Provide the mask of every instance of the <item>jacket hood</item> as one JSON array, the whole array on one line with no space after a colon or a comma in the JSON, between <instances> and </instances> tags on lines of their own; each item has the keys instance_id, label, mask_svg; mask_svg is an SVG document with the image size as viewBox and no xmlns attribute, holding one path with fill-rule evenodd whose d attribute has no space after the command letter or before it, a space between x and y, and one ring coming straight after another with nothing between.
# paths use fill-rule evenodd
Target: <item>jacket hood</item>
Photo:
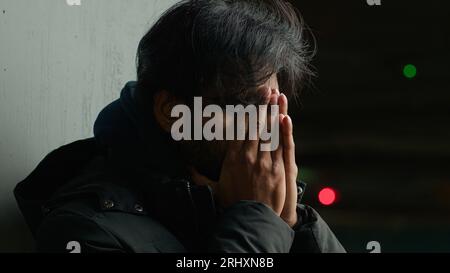
<instances>
[{"instance_id":1,"label":"jacket hood","mask_svg":"<svg viewBox=\"0 0 450 273\"><path fill-rule=\"evenodd\" d=\"M33 233L33 235L44 217L43 206L57 194L61 188L70 189L73 181L84 173L88 172L96 159L100 156L106 161L108 167L118 176L125 175L128 184L132 181L143 181L148 182L152 179L139 179L150 174L168 174L180 177L184 175L182 164L178 162L174 145L170 145L168 134L163 132L156 123L150 110L138 106L135 99L136 82L128 82L121 92L120 98L112 102L101 111L94 124L94 138L78 141L61 147L51 152L41 161L33 172L16 186L14 193L20 209Z\"/></svg>"},{"instance_id":2,"label":"jacket hood","mask_svg":"<svg viewBox=\"0 0 450 273\"><path fill-rule=\"evenodd\" d=\"M136 101L136 82L130 82L125 85L121 92L120 98L107 106L101 111L96 120L94 126L94 135L97 142L100 146L107 150L109 159L111 164L119 169L127 172L131 169L135 172L141 170L146 172L150 169L159 172L179 173L182 169L181 165L177 160L173 160L178 158L176 148L170 144L170 135L162 130L156 122L152 111L141 106Z\"/></svg>"}]
</instances>

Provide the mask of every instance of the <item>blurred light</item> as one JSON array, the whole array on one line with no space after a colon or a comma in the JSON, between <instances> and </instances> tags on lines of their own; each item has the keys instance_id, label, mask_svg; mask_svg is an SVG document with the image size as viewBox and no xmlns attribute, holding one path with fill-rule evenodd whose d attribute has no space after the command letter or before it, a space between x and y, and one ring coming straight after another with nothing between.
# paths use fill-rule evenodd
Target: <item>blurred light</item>
<instances>
[{"instance_id":1,"label":"blurred light","mask_svg":"<svg viewBox=\"0 0 450 273\"><path fill-rule=\"evenodd\" d=\"M405 77L411 79L415 77L417 73L417 70L415 66L411 64L408 64L404 66L403 73Z\"/></svg>"},{"instance_id":2,"label":"blurred light","mask_svg":"<svg viewBox=\"0 0 450 273\"><path fill-rule=\"evenodd\" d=\"M331 205L336 201L336 192L334 189L327 187L328 188L323 188L319 193L318 195L319 201L321 204L326 206Z\"/></svg>"}]
</instances>

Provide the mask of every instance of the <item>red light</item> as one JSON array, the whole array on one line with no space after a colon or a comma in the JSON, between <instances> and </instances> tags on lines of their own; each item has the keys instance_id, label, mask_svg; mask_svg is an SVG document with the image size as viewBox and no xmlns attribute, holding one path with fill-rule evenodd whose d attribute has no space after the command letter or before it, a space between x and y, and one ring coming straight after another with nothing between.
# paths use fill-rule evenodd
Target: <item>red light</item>
<instances>
[{"instance_id":1,"label":"red light","mask_svg":"<svg viewBox=\"0 0 450 273\"><path fill-rule=\"evenodd\" d=\"M321 204L322 204L326 206L333 204L336 200L336 193L334 189L330 188L323 188L319 193L318 197Z\"/></svg>"}]
</instances>

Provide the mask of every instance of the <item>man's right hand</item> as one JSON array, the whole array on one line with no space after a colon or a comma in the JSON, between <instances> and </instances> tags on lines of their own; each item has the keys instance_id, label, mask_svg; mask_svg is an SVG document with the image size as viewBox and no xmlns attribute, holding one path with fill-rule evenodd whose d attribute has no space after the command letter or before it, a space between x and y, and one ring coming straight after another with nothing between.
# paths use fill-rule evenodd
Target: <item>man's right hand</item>
<instances>
[{"instance_id":1,"label":"man's right hand","mask_svg":"<svg viewBox=\"0 0 450 273\"><path fill-rule=\"evenodd\" d=\"M258 136L256 140L234 140L229 142L219 181L212 181L194 170L192 172L192 178L196 184L203 185L207 185L211 187L220 205L225 208L230 206L237 202L244 200L250 200L260 202L272 208L275 213L280 216L285 205L287 185L283 154L283 146L279 144L278 149L272 152L266 151L260 151L260 140ZM269 104L278 104L279 93L273 92L270 96ZM267 116L261 118L261 120L267 120Z\"/></svg>"}]
</instances>

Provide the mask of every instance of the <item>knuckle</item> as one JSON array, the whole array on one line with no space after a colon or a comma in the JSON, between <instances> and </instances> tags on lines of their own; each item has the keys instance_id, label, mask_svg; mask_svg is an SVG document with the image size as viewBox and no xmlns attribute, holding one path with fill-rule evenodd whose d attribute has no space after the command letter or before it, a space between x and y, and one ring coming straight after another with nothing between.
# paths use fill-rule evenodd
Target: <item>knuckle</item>
<instances>
[{"instance_id":1,"label":"knuckle","mask_svg":"<svg viewBox=\"0 0 450 273\"><path fill-rule=\"evenodd\" d=\"M274 161L272 165L272 169L274 173L276 173L280 172L283 165L279 162L278 161Z\"/></svg>"},{"instance_id":2,"label":"knuckle","mask_svg":"<svg viewBox=\"0 0 450 273\"><path fill-rule=\"evenodd\" d=\"M292 170L290 171L294 174L298 174L298 168L296 164L293 164L290 169Z\"/></svg>"},{"instance_id":3,"label":"knuckle","mask_svg":"<svg viewBox=\"0 0 450 273\"><path fill-rule=\"evenodd\" d=\"M253 165L255 161L255 159L253 155L251 153L247 152L244 155L244 159L245 163Z\"/></svg>"},{"instance_id":4,"label":"knuckle","mask_svg":"<svg viewBox=\"0 0 450 273\"><path fill-rule=\"evenodd\" d=\"M289 142L288 140L288 145L290 149L295 150L295 143L293 139L294 138L290 138Z\"/></svg>"},{"instance_id":5,"label":"knuckle","mask_svg":"<svg viewBox=\"0 0 450 273\"><path fill-rule=\"evenodd\" d=\"M270 165L267 160L259 160L258 165L259 169L262 171L266 172L270 170L270 168L271 170Z\"/></svg>"}]
</instances>

